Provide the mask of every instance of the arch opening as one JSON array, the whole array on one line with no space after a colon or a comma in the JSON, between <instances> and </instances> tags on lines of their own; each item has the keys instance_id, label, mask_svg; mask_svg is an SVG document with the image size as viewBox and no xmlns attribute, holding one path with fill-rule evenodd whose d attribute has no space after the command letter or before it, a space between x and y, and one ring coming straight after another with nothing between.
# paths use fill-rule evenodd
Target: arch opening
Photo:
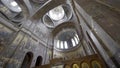
<instances>
[{"instance_id":1,"label":"arch opening","mask_svg":"<svg viewBox=\"0 0 120 68\"><path fill-rule=\"evenodd\" d=\"M43 60L41 56L38 56L36 62L35 66L39 66L42 65L42 60Z\"/></svg>"},{"instance_id":2,"label":"arch opening","mask_svg":"<svg viewBox=\"0 0 120 68\"><path fill-rule=\"evenodd\" d=\"M30 68L31 63L33 58L33 53L31 52L27 52L29 53L26 53L25 57L21 66L21 68Z\"/></svg>"}]
</instances>

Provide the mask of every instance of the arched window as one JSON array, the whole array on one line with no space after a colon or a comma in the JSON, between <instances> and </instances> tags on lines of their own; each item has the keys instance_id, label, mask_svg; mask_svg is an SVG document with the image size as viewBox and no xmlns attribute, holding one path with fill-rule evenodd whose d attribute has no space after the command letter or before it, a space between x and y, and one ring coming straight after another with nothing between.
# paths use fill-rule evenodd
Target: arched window
<instances>
[{"instance_id":1,"label":"arched window","mask_svg":"<svg viewBox=\"0 0 120 68\"><path fill-rule=\"evenodd\" d=\"M75 41L74 39L71 39L73 46L73 47L76 46Z\"/></svg>"},{"instance_id":2,"label":"arched window","mask_svg":"<svg viewBox=\"0 0 120 68\"><path fill-rule=\"evenodd\" d=\"M60 46L59 44L61 44L59 42L61 41L57 40L57 48L61 47Z\"/></svg>"},{"instance_id":3,"label":"arched window","mask_svg":"<svg viewBox=\"0 0 120 68\"><path fill-rule=\"evenodd\" d=\"M79 41L79 38L77 34L75 34L76 37Z\"/></svg>"},{"instance_id":4,"label":"arched window","mask_svg":"<svg viewBox=\"0 0 120 68\"><path fill-rule=\"evenodd\" d=\"M40 56L38 56L36 62L35 66L40 66L42 63L42 57Z\"/></svg>"},{"instance_id":5,"label":"arched window","mask_svg":"<svg viewBox=\"0 0 120 68\"><path fill-rule=\"evenodd\" d=\"M66 49L68 49L68 46L67 41L64 41L65 50Z\"/></svg>"},{"instance_id":6,"label":"arched window","mask_svg":"<svg viewBox=\"0 0 120 68\"><path fill-rule=\"evenodd\" d=\"M33 58L33 53L31 52L30 52L26 53L26 54L22 64L21 68L30 68L31 63Z\"/></svg>"},{"instance_id":7,"label":"arched window","mask_svg":"<svg viewBox=\"0 0 120 68\"><path fill-rule=\"evenodd\" d=\"M74 36L74 38L77 45L79 41L78 40L76 36Z\"/></svg>"},{"instance_id":8,"label":"arched window","mask_svg":"<svg viewBox=\"0 0 120 68\"><path fill-rule=\"evenodd\" d=\"M64 48L63 41L61 41L61 49L63 49Z\"/></svg>"}]
</instances>

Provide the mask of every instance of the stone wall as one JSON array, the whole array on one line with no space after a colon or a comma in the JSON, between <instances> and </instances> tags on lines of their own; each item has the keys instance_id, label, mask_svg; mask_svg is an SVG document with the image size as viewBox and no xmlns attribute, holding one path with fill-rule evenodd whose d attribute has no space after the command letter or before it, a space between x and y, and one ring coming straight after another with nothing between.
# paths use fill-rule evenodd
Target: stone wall
<instances>
[{"instance_id":1,"label":"stone wall","mask_svg":"<svg viewBox=\"0 0 120 68\"><path fill-rule=\"evenodd\" d=\"M47 52L51 52L51 50L48 46L47 44L48 38L46 35L47 33L46 34L42 31L44 26L40 28L43 28L41 29L37 29L37 27L35 25L37 24L34 24L34 27L32 21L31 23L33 27L30 27L30 25L26 26L26 29L24 24L23 28L22 26L21 28L17 27L16 27L12 25L14 27L8 26L6 26L10 24L10 23L6 21L2 18L0 18L4 20L4 22L0 20L1 21L0 26L0 67L14 68L18 68L22 66L21 65L23 61L23 60L25 57L26 53L31 52L33 55L32 64L31 62L31 67L34 67L36 62L36 60L38 56L41 56L43 60L42 59L42 64L45 64L49 62L48 60L50 59L50 53ZM29 24L30 21L24 21L28 24ZM36 31L34 30L40 30L38 31L34 32Z\"/></svg>"}]
</instances>

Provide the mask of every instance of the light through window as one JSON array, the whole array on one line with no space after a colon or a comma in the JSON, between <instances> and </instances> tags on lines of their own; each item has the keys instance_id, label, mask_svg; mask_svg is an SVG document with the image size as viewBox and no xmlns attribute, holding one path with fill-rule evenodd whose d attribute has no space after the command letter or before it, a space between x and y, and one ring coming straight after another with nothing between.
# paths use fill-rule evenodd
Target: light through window
<instances>
[{"instance_id":1,"label":"light through window","mask_svg":"<svg viewBox=\"0 0 120 68\"><path fill-rule=\"evenodd\" d=\"M66 40L64 43L65 49L68 49L68 46Z\"/></svg>"},{"instance_id":2,"label":"light through window","mask_svg":"<svg viewBox=\"0 0 120 68\"><path fill-rule=\"evenodd\" d=\"M72 39L71 39L73 46L76 46L75 41Z\"/></svg>"},{"instance_id":3,"label":"light through window","mask_svg":"<svg viewBox=\"0 0 120 68\"><path fill-rule=\"evenodd\" d=\"M19 5L14 1L13 2L12 0L11 5L15 7L15 6Z\"/></svg>"},{"instance_id":4,"label":"light through window","mask_svg":"<svg viewBox=\"0 0 120 68\"><path fill-rule=\"evenodd\" d=\"M79 42L79 38L77 34L75 34L75 35Z\"/></svg>"},{"instance_id":5,"label":"light through window","mask_svg":"<svg viewBox=\"0 0 120 68\"><path fill-rule=\"evenodd\" d=\"M64 17L65 13L63 7L61 6L59 6L49 11L49 13L48 13L51 19L56 20L60 20Z\"/></svg>"},{"instance_id":6,"label":"light through window","mask_svg":"<svg viewBox=\"0 0 120 68\"><path fill-rule=\"evenodd\" d=\"M74 37L76 44L78 44L78 40L76 36L74 36Z\"/></svg>"},{"instance_id":7,"label":"light through window","mask_svg":"<svg viewBox=\"0 0 120 68\"><path fill-rule=\"evenodd\" d=\"M57 40L57 48L59 48L60 47L59 42L59 40Z\"/></svg>"},{"instance_id":8,"label":"light through window","mask_svg":"<svg viewBox=\"0 0 120 68\"><path fill-rule=\"evenodd\" d=\"M61 49L63 49L64 48L63 41L61 41Z\"/></svg>"},{"instance_id":9,"label":"light through window","mask_svg":"<svg viewBox=\"0 0 120 68\"><path fill-rule=\"evenodd\" d=\"M11 11L16 12L18 13L22 11L22 9L21 8L15 0L1 0L1 1L5 6L11 10Z\"/></svg>"}]
</instances>

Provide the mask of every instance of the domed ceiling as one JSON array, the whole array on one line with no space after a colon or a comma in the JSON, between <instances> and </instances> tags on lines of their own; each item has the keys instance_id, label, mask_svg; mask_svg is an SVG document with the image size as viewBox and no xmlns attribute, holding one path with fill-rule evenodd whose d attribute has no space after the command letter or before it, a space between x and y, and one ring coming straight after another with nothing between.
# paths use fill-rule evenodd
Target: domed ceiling
<instances>
[{"instance_id":1,"label":"domed ceiling","mask_svg":"<svg viewBox=\"0 0 120 68\"><path fill-rule=\"evenodd\" d=\"M54 42L55 49L59 50L60 51L70 50L76 47L77 45L78 47L79 41L80 41L78 36L76 30L71 28L66 28L68 29L65 29L59 32L56 36Z\"/></svg>"}]
</instances>

